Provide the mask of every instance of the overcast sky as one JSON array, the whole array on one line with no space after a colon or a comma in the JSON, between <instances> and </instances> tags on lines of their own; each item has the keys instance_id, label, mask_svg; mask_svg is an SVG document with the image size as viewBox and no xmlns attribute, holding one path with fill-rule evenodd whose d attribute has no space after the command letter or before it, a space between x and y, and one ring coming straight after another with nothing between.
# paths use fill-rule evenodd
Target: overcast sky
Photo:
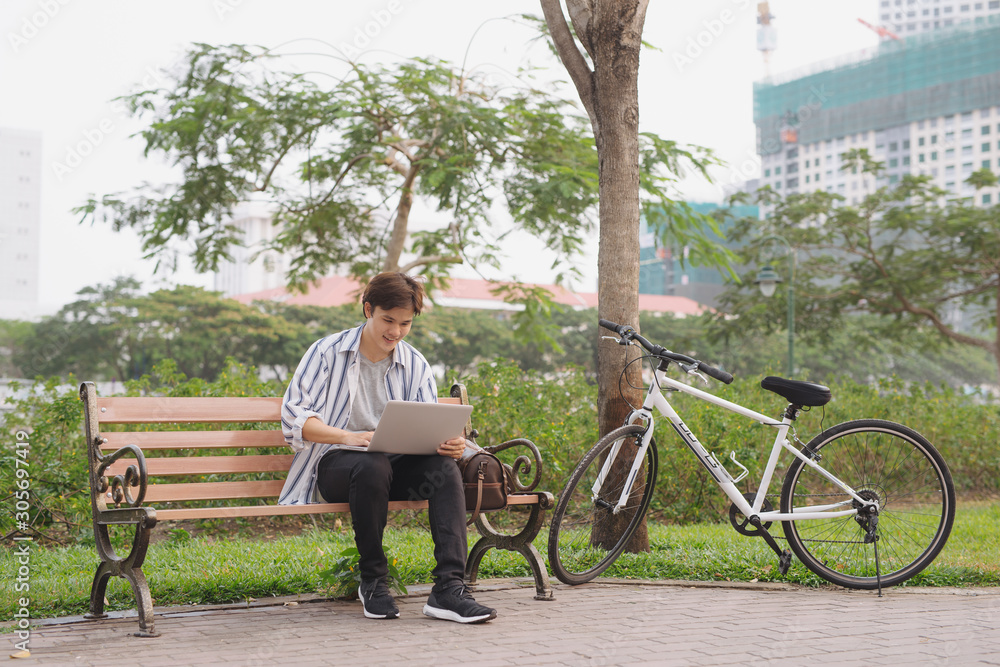
<instances>
[{"instance_id":1,"label":"overcast sky","mask_svg":"<svg viewBox=\"0 0 1000 667\"><path fill-rule=\"evenodd\" d=\"M485 21L513 14L541 12L537 0L508 0L488 3L451 0L282 0L99 0L4 0L0 6L0 126L43 132L41 301L51 308L69 301L78 289L124 275L135 275L149 287L181 283L211 286L211 277L184 270L174 276L152 276L152 263L143 261L135 235L82 225L69 210L95 195L127 190L146 180L157 183L171 174L163 167L141 157L141 141L129 136L139 128L111 99L157 82L160 68L171 66L185 46L193 42L258 44L271 47L296 39L320 39L338 46L363 45L367 62L431 55L461 63L468 47L468 63L503 73L527 61L550 67L552 78L569 79L541 45L530 46L531 31L508 21ZM693 2L651 0L643 38L661 50L643 52L640 68L640 126L667 138L712 148L730 166L715 173L721 184L756 175L751 84L765 73L756 44L756 1L724 0ZM877 44L876 36L856 21L859 17L876 24L877 0L775 0L771 3L779 45L771 60L771 72L777 73ZM512 258L506 267L521 280L547 282L553 279L546 260ZM692 180L683 183L683 195L694 201L719 201L720 187ZM596 288L596 244L591 243L592 253L580 260L584 277L575 287L589 292ZM365 29L372 36L367 46L359 36ZM564 94L576 97L568 83Z\"/></svg>"}]
</instances>

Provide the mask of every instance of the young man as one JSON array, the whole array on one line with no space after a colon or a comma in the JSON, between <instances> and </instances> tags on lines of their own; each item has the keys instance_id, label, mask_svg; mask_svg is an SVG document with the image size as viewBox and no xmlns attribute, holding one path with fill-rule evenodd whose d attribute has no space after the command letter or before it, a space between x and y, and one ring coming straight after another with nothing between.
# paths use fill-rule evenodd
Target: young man
<instances>
[{"instance_id":1,"label":"young man","mask_svg":"<svg viewBox=\"0 0 1000 667\"><path fill-rule=\"evenodd\" d=\"M421 284L401 273L387 272L373 278L362 295L365 324L324 338L313 344L300 362L283 398L282 425L285 438L296 453L278 504L349 501L362 581L358 592L367 618L395 619L400 614L386 583L388 564L381 544L390 500L427 499L435 554L434 586L423 611L427 616L464 623L481 623L496 617L496 611L475 602L463 583L467 551L464 490L456 461L465 449L465 439L460 437L441 444L436 455L423 456L342 450L340 445L367 446L388 400L436 402L437 390L430 366L420 353L403 340L422 308L423 292Z\"/></svg>"}]
</instances>

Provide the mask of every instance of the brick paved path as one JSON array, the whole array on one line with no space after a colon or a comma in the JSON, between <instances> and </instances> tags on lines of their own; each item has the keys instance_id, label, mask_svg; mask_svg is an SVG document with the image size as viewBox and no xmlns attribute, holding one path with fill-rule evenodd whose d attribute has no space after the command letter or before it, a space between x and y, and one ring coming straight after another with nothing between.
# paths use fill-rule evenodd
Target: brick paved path
<instances>
[{"instance_id":1,"label":"brick paved path","mask_svg":"<svg viewBox=\"0 0 1000 667\"><path fill-rule=\"evenodd\" d=\"M130 635L137 627L135 617L43 625L32 632L30 658L8 664L181 666L192 665L445 665L473 664L478 667L540 665L886 665L1000 665L1000 589L889 589L881 600L873 593L834 589L806 589L783 585L725 586L674 584L599 583L573 588L557 586L555 603L532 600L532 590L501 583L475 594L479 600L500 610L495 622L467 627L422 616L423 595L400 600L401 618L390 622L364 619L359 603L312 601L297 604L221 609L178 608L158 610L155 623L162 637L144 640Z\"/></svg>"}]
</instances>

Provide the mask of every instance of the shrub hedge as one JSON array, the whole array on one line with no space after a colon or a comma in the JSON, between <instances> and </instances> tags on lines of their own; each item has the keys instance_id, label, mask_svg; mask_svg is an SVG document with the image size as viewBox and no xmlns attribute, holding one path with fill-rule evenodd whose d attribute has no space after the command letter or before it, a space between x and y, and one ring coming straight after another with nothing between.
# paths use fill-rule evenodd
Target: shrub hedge
<instances>
[{"instance_id":1,"label":"shrub hedge","mask_svg":"<svg viewBox=\"0 0 1000 667\"><path fill-rule=\"evenodd\" d=\"M1000 491L1000 407L977 396L966 396L946 387L909 385L890 378L866 386L843 378L829 381L835 397L829 405L802 414L795 427L803 443L823 429L852 418L878 418L901 422L919 431L938 447L951 469L959 493L965 497L995 497ZM529 438L540 447L545 465L541 488L558 493L579 458L597 440L597 387L582 369L570 368L554 379L523 371L510 361L499 360L481 364L474 375L462 378L476 407L473 418L483 446L519 437ZM13 409L2 418L0 429L10 444L18 430L30 432L32 534L62 542L87 542L91 539L86 453L82 431L82 411L72 377L68 386L55 379L36 381L24 397L12 401ZM660 474L651 512L660 520L671 524L721 520L730 504L664 421L658 420L656 434L660 455ZM739 461L750 469L745 491L758 479L773 439L773 430L691 397L676 395L675 407L704 445L724 462L734 450ZM153 394L171 396L281 395L283 387L258 380L255 369L232 362L214 382L184 378L169 361L155 367L153 373L125 386L127 395ZM712 382L711 392L768 415L781 415L783 400L759 388L759 378L739 378L730 386ZM9 500L15 487L12 447L4 447L0 482L4 497ZM16 530L12 502L5 502L0 517L0 533L9 538ZM781 470L770 487L775 498L780 490Z\"/></svg>"}]
</instances>

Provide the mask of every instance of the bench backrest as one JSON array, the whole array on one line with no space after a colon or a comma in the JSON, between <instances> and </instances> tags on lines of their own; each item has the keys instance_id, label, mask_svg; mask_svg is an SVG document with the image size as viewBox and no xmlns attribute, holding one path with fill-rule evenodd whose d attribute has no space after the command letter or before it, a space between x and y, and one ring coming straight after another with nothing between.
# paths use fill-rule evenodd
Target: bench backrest
<instances>
[{"instance_id":1,"label":"bench backrest","mask_svg":"<svg viewBox=\"0 0 1000 667\"><path fill-rule=\"evenodd\" d=\"M93 383L85 383L80 392L86 406L88 436L104 457L131 445L141 449L150 483L146 489L143 504L156 506L161 503L229 499L271 498L279 495L293 458L291 453L258 453L265 448L281 448L288 452L280 427L281 398L256 397L209 398L119 397L97 398ZM125 454L105 469L103 476L125 475L128 467L137 463L132 454ZM458 396L438 398L440 402L459 403L466 401L464 388L455 387L452 393ZM161 424L177 425L183 430L155 431L149 429ZM248 474L261 478L226 481L227 476ZM118 430L116 425L127 425L128 430ZM255 430L239 430L241 424ZM225 424L225 431L212 427ZM466 437L472 428L466 425Z\"/></svg>"}]
</instances>

